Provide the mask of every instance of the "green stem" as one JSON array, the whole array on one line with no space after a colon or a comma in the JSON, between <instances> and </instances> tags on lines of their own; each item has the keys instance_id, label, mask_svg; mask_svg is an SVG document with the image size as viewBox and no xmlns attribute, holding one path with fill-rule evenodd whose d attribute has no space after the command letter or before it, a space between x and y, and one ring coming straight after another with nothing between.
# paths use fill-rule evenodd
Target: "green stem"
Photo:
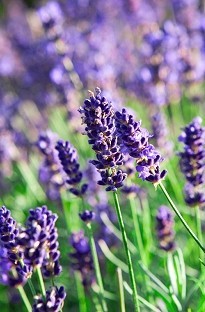
<instances>
[{"instance_id":1,"label":"green stem","mask_svg":"<svg viewBox=\"0 0 205 312\"><path fill-rule=\"evenodd\" d=\"M165 188L162 183L163 182L159 182L159 185L161 189L166 197L171 206L177 215L184 226L195 241L203 252L205 252L205 248L204 247L197 237L186 222L177 208L173 202Z\"/></svg>"},{"instance_id":2,"label":"green stem","mask_svg":"<svg viewBox=\"0 0 205 312\"><path fill-rule=\"evenodd\" d=\"M96 247L93 235L92 228L90 223L85 224L87 225L89 236L91 248L94 264L96 276L97 282L99 287L101 300L103 309L104 312L106 312L108 311L106 302L104 298L104 289L100 267L98 259Z\"/></svg>"},{"instance_id":3,"label":"green stem","mask_svg":"<svg viewBox=\"0 0 205 312\"><path fill-rule=\"evenodd\" d=\"M143 237L145 238L146 246L145 248L147 264L149 261L150 255L150 251L153 246L153 235L151 223L151 215L149 203L147 198L142 198L141 202L143 214Z\"/></svg>"},{"instance_id":4,"label":"green stem","mask_svg":"<svg viewBox=\"0 0 205 312\"><path fill-rule=\"evenodd\" d=\"M30 289L33 296L33 298L36 294L36 292L33 284L31 278L28 278L28 284ZM24 263L23 259L19 258L18 260L22 268L24 267Z\"/></svg>"},{"instance_id":5,"label":"green stem","mask_svg":"<svg viewBox=\"0 0 205 312\"><path fill-rule=\"evenodd\" d=\"M122 238L121 231L116 227L115 226L109 219L106 213L104 212L103 211L100 215L103 222L110 231L121 241L122 241ZM136 247L129 239L128 241L128 247L129 249L132 254L136 254L137 252Z\"/></svg>"},{"instance_id":6,"label":"green stem","mask_svg":"<svg viewBox=\"0 0 205 312\"><path fill-rule=\"evenodd\" d=\"M123 282L122 271L120 268L117 268L117 272L118 282L119 287L120 301L121 312L126 312L125 305L124 290Z\"/></svg>"},{"instance_id":7,"label":"green stem","mask_svg":"<svg viewBox=\"0 0 205 312\"><path fill-rule=\"evenodd\" d=\"M33 298L36 294L36 292L32 282L30 278L28 278L28 284L31 291Z\"/></svg>"},{"instance_id":8,"label":"green stem","mask_svg":"<svg viewBox=\"0 0 205 312\"><path fill-rule=\"evenodd\" d=\"M142 263L144 263L147 268L148 266L148 261L146 247L144 246L139 223L137 211L136 207L136 203L134 202L134 198L130 196L129 199L132 215L132 219L133 221L136 239L140 256ZM143 278L145 285L145 287L148 293L148 298L150 302L151 298L149 298L149 294L151 293L151 290L149 286L149 282L147 276L143 274ZM143 211L143 213L147 214L146 219L146 226L144 223L143 225L150 228L149 229L145 231L150 232L151 232L151 230L150 217L148 217L149 209L147 212ZM148 239L148 236L146 236L146 239ZM138 204L140 205L139 201ZM145 229L145 227L142 228Z\"/></svg>"},{"instance_id":9,"label":"green stem","mask_svg":"<svg viewBox=\"0 0 205 312\"><path fill-rule=\"evenodd\" d=\"M119 223L121 232L122 234L123 242L126 255L129 272L133 293L133 298L135 309L136 312L139 312L140 310L139 306L138 297L134 273L131 257L130 252L128 248L128 244L127 237L125 229L121 211L118 198L117 191L115 191L114 193L113 191L114 200Z\"/></svg>"},{"instance_id":10,"label":"green stem","mask_svg":"<svg viewBox=\"0 0 205 312\"><path fill-rule=\"evenodd\" d=\"M25 305L28 312L31 312L32 310L30 303L24 290L22 286L18 286L18 290Z\"/></svg>"},{"instance_id":11,"label":"green stem","mask_svg":"<svg viewBox=\"0 0 205 312\"><path fill-rule=\"evenodd\" d=\"M100 239L98 242L99 246L105 257L117 267L119 267L123 272L128 273L128 269L127 264L126 264L123 262L111 252L109 248L104 240Z\"/></svg>"},{"instance_id":12,"label":"green stem","mask_svg":"<svg viewBox=\"0 0 205 312\"><path fill-rule=\"evenodd\" d=\"M42 295L45 297L46 295L45 287L42 275L41 270L39 266L38 265L36 269L38 277L41 290Z\"/></svg>"},{"instance_id":13,"label":"green stem","mask_svg":"<svg viewBox=\"0 0 205 312\"><path fill-rule=\"evenodd\" d=\"M195 208L196 220L197 234L199 239L202 243L203 245L203 237L202 233L201 220L200 208L198 206L196 207ZM200 248L199 247L199 252L200 258L204 263L204 254ZM201 269L204 274L204 267L201 263Z\"/></svg>"},{"instance_id":14,"label":"green stem","mask_svg":"<svg viewBox=\"0 0 205 312\"><path fill-rule=\"evenodd\" d=\"M136 205L133 198L131 197L129 197L130 206L132 215L132 219L134 227L136 240L137 242L138 248L140 255L140 257L143 263L147 266L147 264L145 252L143 245L143 242L140 229L138 217L136 210Z\"/></svg>"},{"instance_id":15,"label":"green stem","mask_svg":"<svg viewBox=\"0 0 205 312\"><path fill-rule=\"evenodd\" d=\"M82 312L87 312L86 300L85 296L84 287L83 288L82 283L80 279L80 273L76 271L74 274L75 276L75 278L77 290L79 302L79 311Z\"/></svg>"}]
</instances>

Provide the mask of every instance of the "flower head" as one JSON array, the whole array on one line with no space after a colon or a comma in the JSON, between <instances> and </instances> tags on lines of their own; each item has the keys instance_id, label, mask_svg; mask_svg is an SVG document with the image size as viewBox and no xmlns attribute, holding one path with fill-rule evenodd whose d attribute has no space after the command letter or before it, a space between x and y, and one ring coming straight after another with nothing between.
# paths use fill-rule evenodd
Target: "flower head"
<instances>
[{"instance_id":1,"label":"flower head","mask_svg":"<svg viewBox=\"0 0 205 312\"><path fill-rule=\"evenodd\" d=\"M80 232L74 233L72 234L70 240L71 244L75 251L70 254L71 260L71 262L73 270L76 270L80 272L83 285L86 287L91 286L94 281L93 261L92 257L89 243L88 238L84 236L84 232L82 231L78 231Z\"/></svg>"},{"instance_id":2,"label":"flower head","mask_svg":"<svg viewBox=\"0 0 205 312\"><path fill-rule=\"evenodd\" d=\"M41 295L37 296L34 297L35 302L34 303L32 309L33 312L49 312L47 311L57 312L63 309L64 302L66 295L65 288L62 286L58 288L57 287L53 287L50 289L46 291L46 296L44 299Z\"/></svg>"},{"instance_id":3,"label":"flower head","mask_svg":"<svg viewBox=\"0 0 205 312\"><path fill-rule=\"evenodd\" d=\"M92 221L93 219L94 221L95 215L96 214L92 211L86 210L81 213L79 213L79 215L82 221L83 221L87 223Z\"/></svg>"},{"instance_id":4,"label":"flower head","mask_svg":"<svg viewBox=\"0 0 205 312\"><path fill-rule=\"evenodd\" d=\"M150 136L147 130L141 127L141 122L136 122L133 116L127 113L126 109L122 109L122 112L116 112L115 116L117 133L122 146L124 152L135 158L137 164L136 169L139 173L139 177L143 179L153 183L157 183L166 176L166 170L160 171L160 164L163 159L159 153L155 149L153 145L149 144L149 140Z\"/></svg>"},{"instance_id":5,"label":"flower head","mask_svg":"<svg viewBox=\"0 0 205 312\"><path fill-rule=\"evenodd\" d=\"M79 185L82 179L83 175L81 171L80 170L80 166L78 160L77 152L68 141L59 140L56 145L56 149L58 152L58 156L62 165L63 169L67 176L66 183L74 187L70 188L70 192L71 192L77 196L83 195L86 192L87 188L87 184L83 184L80 189L75 186Z\"/></svg>"},{"instance_id":6,"label":"flower head","mask_svg":"<svg viewBox=\"0 0 205 312\"><path fill-rule=\"evenodd\" d=\"M160 248L166 251L170 251L174 249L175 247L174 238L173 223L173 217L170 210L165 206L161 206L160 208L159 206L158 212L156 217L157 225L156 227L157 231L157 235L159 240L159 244Z\"/></svg>"},{"instance_id":7,"label":"flower head","mask_svg":"<svg viewBox=\"0 0 205 312\"><path fill-rule=\"evenodd\" d=\"M91 144L93 149L96 153L97 160L90 161L95 165L101 175L101 181L97 182L101 185L107 185L106 191L115 191L122 186L127 175L120 170L118 170L118 166L122 165L124 157L120 150L120 146L118 144L118 140L116 136L116 132L114 116L114 111L112 106L110 102L108 102L106 98L101 95L101 90L98 88L96 88L96 96L90 91L90 99L86 99L83 106L79 110L82 116L82 121L86 126L85 131L89 139L88 140L89 144Z\"/></svg>"},{"instance_id":8,"label":"flower head","mask_svg":"<svg viewBox=\"0 0 205 312\"><path fill-rule=\"evenodd\" d=\"M21 266L24 259L24 254L19 244L19 230L16 222L12 217L10 211L4 206L0 208L0 282L3 284L8 285L12 287L16 287L17 286L25 283L28 277L20 273L23 270L28 270L27 265ZM13 274L12 269L16 269L16 275ZM32 272L29 273L32 274Z\"/></svg>"},{"instance_id":9,"label":"flower head","mask_svg":"<svg viewBox=\"0 0 205 312\"><path fill-rule=\"evenodd\" d=\"M187 183L185 187L185 200L190 206L200 204L198 205L203 205L205 201L204 191L205 175L205 128L201 126L202 121L203 120L199 117L193 119L193 121L184 128L183 131L179 137L180 142L184 143L184 151L179 153L178 154L180 158L180 166L181 170L185 176Z\"/></svg>"},{"instance_id":10,"label":"flower head","mask_svg":"<svg viewBox=\"0 0 205 312\"><path fill-rule=\"evenodd\" d=\"M48 197L53 200L59 199L60 197L60 189L64 186L65 182L65 175L61 167L60 161L59 160L57 151L55 149L56 140L57 138L55 134L50 131L46 131L48 132L41 133L36 144L40 151L44 156L44 159L40 167L39 172L39 179L42 184L45 185L47 192Z\"/></svg>"},{"instance_id":11,"label":"flower head","mask_svg":"<svg viewBox=\"0 0 205 312\"><path fill-rule=\"evenodd\" d=\"M48 210L46 206L45 206L35 208L30 210L30 215L27 220L26 229L21 233L20 238L20 244L24 247L24 251L25 263L33 267L40 266L42 270L44 276L47 277L55 275L59 275L61 271L61 267L59 261L60 253L58 249L58 235L55 223L57 219L57 215Z\"/></svg>"}]
</instances>

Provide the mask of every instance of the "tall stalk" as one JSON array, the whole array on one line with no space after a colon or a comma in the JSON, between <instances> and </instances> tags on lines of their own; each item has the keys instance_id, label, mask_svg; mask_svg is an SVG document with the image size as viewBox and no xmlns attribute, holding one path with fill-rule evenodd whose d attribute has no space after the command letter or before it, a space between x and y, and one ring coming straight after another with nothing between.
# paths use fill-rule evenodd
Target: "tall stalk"
<instances>
[{"instance_id":1,"label":"tall stalk","mask_svg":"<svg viewBox=\"0 0 205 312\"><path fill-rule=\"evenodd\" d=\"M96 247L93 235L92 228L90 223L85 224L87 225L89 236L91 248L91 250L93 258L94 265L96 276L97 281L100 291L100 298L102 303L103 311L106 312L108 311L106 302L104 296L104 289L101 272L100 269Z\"/></svg>"},{"instance_id":2,"label":"tall stalk","mask_svg":"<svg viewBox=\"0 0 205 312\"><path fill-rule=\"evenodd\" d=\"M31 312L32 310L30 303L24 290L22 286L18 286L18 290L23 301L25 305L28 312Z\"/></svg>"},{"instance_id":3,"label":"tall stalk","mask_svg":"<svg viewBox=\"0 0 205 312\"><path fill-rule=\"evenodd\" d=\"M195 207L196 222L197 234L199 239L202 243L203 245L203 236L202 231L201 218L200 209L198 205L197 207ZM202 261L203 263L204 261L204 253L201 249L200 247L199 249L199 254ZM201 263L201 269L204 275L204 267Z\"/></svg>"},{"instance_id":4,"label":"tall stalk","mask_svg":"<svg viewBox=\"0 0 205 312\"><path fill-rule=\"evenodd\" d=\"M126 312L125 305L124 290L123 282L122 271L120 268L117 268L117 274L118 282L119 290L120 300L120 304L121 312Z\"/></svg>"},{"instance_id":5,"label":"tall stalk","mask_svg":"<svg viewBox=\"0 0 205 312\"><path fill-rule=\"evenodd\" d=\"M130 252L128 246L127 235L125 230L124 223L122 216L121 209L119 203L117 192L118 191L114 191L113 193L116 211L120 228L122 235L123 242L126 255L129 272L130 279L133 293L133 298L135 310L133 311L139 312L140 310L138 298L137 289L135 280L133 267Z\"/></svg>"},{"instance_id":6,"label":"tall stalk","mask_svg":"<svg viewBox=\"0 0 205 312\"><path fill-rule=\"evenodd\" d=\"M162 183L161 181L159 184L159 185L161 189L166 197L171 206L177 215L184 226L195 241L203 252L205 252L205 248L204 247L198 238L191 229L187 223L184 219L179 211L175 205L172 200Z\"/></svg>"},{"instance_id":7,"label":"tall stalk","mask_svg":"<svg viewBox=\"0 0 205 312\"><path fill-rule=\"evenodd\" d=\"M43 278L40 267L38 265L36 269L36 270L38 277L41 290L41 292L44 298L46 295L45 287L44 283Z\"/></svg>"}]
</instances>

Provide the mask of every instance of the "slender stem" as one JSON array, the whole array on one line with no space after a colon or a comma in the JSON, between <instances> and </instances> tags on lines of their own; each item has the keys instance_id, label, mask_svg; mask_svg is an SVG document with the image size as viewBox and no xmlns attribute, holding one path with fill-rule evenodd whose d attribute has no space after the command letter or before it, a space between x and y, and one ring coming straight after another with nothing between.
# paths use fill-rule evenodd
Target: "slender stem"
<instances>
[{"instance_id":1,"label":"slender stem","mask_svg":"<svg viewBox=\"0 0 205 312\"><path fill-rule=\"evenodd\" d=\"M184 226L192 237L196 242L202 251L205 252L205 248L204 247L197 237L186 222L177 208L173 202L165 188L162 183L161 181L159 184L159 185L161 189L166 197L171 206L177 215Z\"/></svg>"},{"instance_id":2,"label":"slender stem","mask_svg":"<svg viewBox=\"0 0 205 312\"><path fill-rule=\"evenodd\" d=\"M109 219L106 213L104 212L103 211L100 215L103 222L106 226L118 239L122 241L122 238L121 231L116 227L115 226ZM132 254L136 254L137 252L136 247L129 239L128 241L128 247L130 251Z\"/></svg>"},{"instance_id":3,"label":"slender stem","mask_svg":"<svg viewBox=\"0 0 205 312\"><path fill-rule=\"evenodd\" d=\"M143 263L148 267L148 259L146 249L148 249L144 246L142 236L141 234L139 221L136 206L136 204L133 197L130 196L129 199L132 215L132 217L135 233L137 243L139 251L140 257ZM145 285L146 290L147 290L148 294L149 302L151 299L149 295L151 293L151 289L149 286L149 282L147 276L143 274L143 278ZM146 216L146 218L148 222L146 222L146 226L148 229L148 227L150 228L145 231L150 232L151 232L151 225L149 221L150 217ZM147 216L149 212L150 211L146 211ZM140 204L139 201L138 199L138 204ZM146 238L148 239L148 235ZM145 229L144 226L143 229Z\"/></svg>"},{"instance_id":4,"label":"slender stem","mask_svg":"<svg viewBox=\"0 0 205 312\"><path fill-rule=\"evenodd\" d=\"M199 239L202 243L203 245L203 237L202 233L201 220L200 208L198 207L199 206L195 207L196 218L197 234L199 238ZM200 255L201 260L204 261L204 255L201 250L202 249L199 249Z\"/></svg>"},{"instance_id":5,"label":"slender stem","mask_svg":"<svg viewBox=\"0 0 205 312\"><path fill-rule=\"evenodd\" d=\"M201 218L200 209L198 205L197 207L195 207L196 220L197 234L199 238L199 239L202 243L203 245L203 238L201 222ZM203 251L199 248L199 253L200 259L201 259L203 263L204 261L204 255ZM200 265L201 271L203 274L204 276L205 270L204 265L201 263Z\"/></svg>"},{"instance_id":6,"label":"slender stem","mask_svg":"<svg viewBox=\"0 0 205 312\"><path fill-rule=\"evenodd\" d=\"M77 290L79 302L79 311L82 312L87 312L86 300L85 296L84 287L83 288L82 283L80 279L80 273L76 271L74 274L75 276L75 278Z\"/></svg>"},{"instance_id":7,"label":"slender stem","mask_svg":"<svg viewBox=\"0 0 205 312\"><path fill-rule=\"evenodd\" d=\"M42 275L41 270L39 266L38 265L36 269L38 277L41 290L43 296L45 297L46 295L45 287Z\"/></svg>"},{"instance_id":8,"label":"slender stem","mask_svg":"<svg viewBox=\"0 0 205 312\"><path fill-rule=\"evenodd\" d=\"M118 198L117 191L115 191L114 193L113 191L114 200L119 223L121 232L122 234L123 242L126 255L129 272L133 293L133 298L135 309L136 312L139 312L140 310L139 306L138 297L134 273L131 257L130 252L128 248L128 244L127 237L125 229L121 211Z\"/></svg>"},{"instance_id":9,"label":"slender stem","mask_svg":"<svg viewBox=\"0 0 205 312\"><path fill-rule=\"evenodd\" d=\"M103 312L101 304L99 302L99 298L95 295L94 291L92 296L93 302L95 306L95 311L98 312Z\"/></svg>"},{"instance_id":10,"label":"slender stem","mask_svg":"<svg viewBox=\"0 0 205 312\"><path fill-rule=\"evenodd\" d=\"M28 278L28 284L31 291L33 298L36 294L36 292L32 282L30 278Z\"/></svg>"},{"instance_id":11,"label":"slender stem","mask_svg":"<svg viewBox=\"0 0 205 312\"><path fill-rule=\"evenodd\" d=\"M125 305L124 290L123 282L122 271L120 268L117 268L117 272L118 282L119 287L120 301L121 312L126 312Z\"/></svg>"},{"instance_id":12,"label":"slender stem","mask_svg":"<svg viewBox=\"0 0 205 312\"><path fill-rule=\"evenodd\" d=\"M31 278L28 278L28 281L27 279L29 287L33 296L37 295L36 294L36 292L33 284ZM23 259L19 258L18 260L22 268L24 267L24 263Z\"/></svg>"},{"instance_id":13,"label":"slender stem","mask_svg":"<svg viewBox=\"0 0 205 312\"><path fill-rule=\"evenodd\" d=\"M145 252L143 245L143 242L140 229L139 223L138 216L136 212L136 205L133 198L129 197L130 206L132 215L132 219L134 227L136 240L137 242L138 248L140 255L140 257L143 263L147 266L147 264Z\"/></svg>"},{"instance_id":14,"label":"slender stem","mask_svg":"<svg viewBox=\"0 0 205 312\"><path fill-rule=\"evenodd\" d=\"M106 302L104 298L104 289L100 267L98 259L96 247L93 235L92 228L90 223L85 224L87 225L89 236L91 248L94 264L97 281L100 290L100 294L102 303L103 310L104 312L108 311Z\"/></svg>"},{"instance_id":15,"label":"slender stem","mask_svg":"<svg viewBox=\"0 0 205 312\"><path fill-rule=\"evenodd\" d=\"M143 224L142 222L143 228L143 236L145 239L146 245L144 249L145 249L146 259L148 264L150 257L150 251L153 246L153 233L151 223L151 215L149 203L147 198L142 198L141 202L143 214Z\"/></svg>"},{"instance_id":16,"label":"slender stem","mask_svg":"<svg viewBox=\"0 0 205 312\"><path fill-rule=\"evenodd\" d=\"M30 303L24 290L22 286L18 286L18 290L25 305L28 312L31 312L32 310Z\"/></svg>"},{"instance_id":17,"label":"slender stem","mask_svg":"<svg viewBox=\"0 0 205 312\"><path fill-rule=\"evenodd\" d=\"M128 266L112 253L104 240L100 239L98 242L99 246L105 257L117 267L119 267L123 272L128 273Z\"/></svg>"}]
</instances>

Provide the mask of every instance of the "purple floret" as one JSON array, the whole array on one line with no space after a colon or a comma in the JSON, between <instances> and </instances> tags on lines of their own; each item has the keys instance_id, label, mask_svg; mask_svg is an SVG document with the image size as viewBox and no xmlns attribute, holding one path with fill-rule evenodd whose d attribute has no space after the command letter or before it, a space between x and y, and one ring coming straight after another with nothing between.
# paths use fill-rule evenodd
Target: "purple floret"
<instances>
[{"instance_id":1,"label":"purple floret","mask_svg":"<svg viewBox=\"0 0 205 312\"><path fill-rule=\"evenodd\" d=\"M87 223L92 221L93 219L94 221L95 215L96 214L92 211L86 210L81 213L79 213L79 215L82 221L83 221Z\"/></svg>"}]
</instances>

